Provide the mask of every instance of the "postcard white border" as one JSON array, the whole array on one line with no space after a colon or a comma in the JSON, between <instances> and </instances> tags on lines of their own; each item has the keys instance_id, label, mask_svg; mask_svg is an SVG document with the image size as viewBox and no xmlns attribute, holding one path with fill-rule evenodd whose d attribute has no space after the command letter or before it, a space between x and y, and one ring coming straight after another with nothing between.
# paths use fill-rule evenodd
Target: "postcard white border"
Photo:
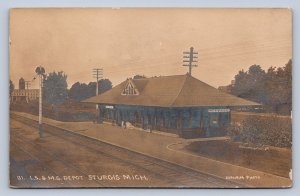
<instances>
[{"instance_id":1,"label":"postcard white border","mask_svg":"<svg viewBox=\"0 0 300 196\"><path fill-rule=\"evenodd\" d=\"M300 51L300 45L300 30L300 0L205 0L150 0L94 0L0 0L0 80L0 88L1 92L0 101L0 122L1 126L0 133L0 147L1 151L0 170L0 195L18 195L27 196L43 195L43 196L72 194L74 196L81 196L82 194L95 195L121 195L125 196L130 195L162 195L171 194L175 196L188 194L191 195L228 195L232 196L244 194L244 196L261 195L297 195L300 191L300 154L298 149L300 149L300 88L296 88L300 83L300 77L295 74L300 72L300 52L294 52L293 59L293 144L293 152L294 187L291 189L253 189L231 190L217 189L213 190L207 189L190 189L192 190L172 189L167 190L159 189L87 189L55 189L47 190L43 189L37 190L20 190L10 189L8 183L9 176L8 171L8 151L9 138L8 125L8 90L9 72L8 67L9 63L8 48L8 14L10 8L21 7L37 7L41 8L48 7L196 7L207 8L211 7L216 8L273 8L277 7L284 8L291 8L293 11L293 32L294 36L293 45L293 51Z\"/></svg>"}]
</instances>

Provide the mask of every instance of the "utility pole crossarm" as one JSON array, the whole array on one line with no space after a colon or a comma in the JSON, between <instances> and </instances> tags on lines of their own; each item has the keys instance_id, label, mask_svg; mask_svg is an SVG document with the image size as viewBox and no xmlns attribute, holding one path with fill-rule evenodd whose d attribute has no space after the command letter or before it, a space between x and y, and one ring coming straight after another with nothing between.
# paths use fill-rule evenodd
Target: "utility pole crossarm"
<instances>
[{"instance_id":1,"label":"utility pole crossarm","mask_svg":"<svg viewBox=\"0 0 300 196\"><path fill-rule=\"evenodd\" d=\"M193 60L199 58L196 56L198 53L199 52L194 52L194 48L192 47L191 47L189 52L183 52L184 56L183 57L184 61L183 59L183 63L189 63L187 64L183 64L183 66L188 66L189 68L189 75L191 75L192 69L192 67L196 67L199 65L195 64L191 64L193 63L197 63L199 61L197 60ZM187 54L189 55L186 55Z\"/></svg>"}]
</instances>

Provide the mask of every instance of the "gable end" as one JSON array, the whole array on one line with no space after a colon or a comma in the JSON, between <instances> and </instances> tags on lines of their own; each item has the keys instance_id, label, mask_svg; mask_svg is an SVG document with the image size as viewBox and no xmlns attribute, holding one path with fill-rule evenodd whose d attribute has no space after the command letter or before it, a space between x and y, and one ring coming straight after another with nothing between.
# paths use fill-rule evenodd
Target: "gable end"
<instances>
[{"instance_id":1,"label":"gable end","mask_svg":"<svg viewBox=\"0 0 300 196\"><path fill-rule=\"evenodd\" d=\"M137 90L136 86L132 80L133 79L128 79L128 80L124 88L121 93L121 95L125 96L130 95L138 95L140 94L138 88Z\"/></svg>"}]
</instances>

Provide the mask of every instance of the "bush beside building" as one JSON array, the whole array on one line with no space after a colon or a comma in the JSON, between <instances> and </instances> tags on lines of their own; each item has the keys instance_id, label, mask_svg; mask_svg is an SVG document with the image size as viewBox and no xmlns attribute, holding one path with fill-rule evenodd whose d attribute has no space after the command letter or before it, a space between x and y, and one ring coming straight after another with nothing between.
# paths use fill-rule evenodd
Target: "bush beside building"
<instances>
[{"instance_id":1,"label":"bush beside building","mask_svg":"<svg viewBox=\"0 0 300 196\"><path fill-rule=\"evenodd\" d=\"M290 118L283 117L275 115L269 115L268 117L254 116L249 116L240 122L233 122L227 129L227 134L235 141L255 146L265 146L263 145L278 147L285 147L290 148L292 145L292 124Z\"/></svg>"}]
</instances>

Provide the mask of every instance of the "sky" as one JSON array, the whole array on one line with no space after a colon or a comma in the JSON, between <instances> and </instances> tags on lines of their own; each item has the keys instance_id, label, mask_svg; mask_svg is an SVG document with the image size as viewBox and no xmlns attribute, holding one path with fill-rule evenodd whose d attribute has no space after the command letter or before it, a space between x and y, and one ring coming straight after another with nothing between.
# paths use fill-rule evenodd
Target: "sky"
<instances>
[{"instance_id":1,"label":"sky","mask_svg":"<svg viewBox=\"0 0 300 196\"><path fill-rule=\"evenodd\" d=\"M192 68L192 76L215 87L226 85L230 84L239 70L247 70L252 64L257 64L266 70L271 66L282 67L292 58L292 14L290 9L176 9L157 8L153 9L148 8L142 9L125 8L119 9L97 8L81 9L46 8L42 9L10 9L10 78L18 89L18 81L21 76L27 81L31 81L35 76L35 67L42 65L48 73L55 71L63 71L67 74L68 89L76 82L87 83L95 80L92 75L92 68L103 68L103 77L111 80L114 86L137 74L149 77L155 76L176 75L186 74L189 68L182 66L183 53L193 46L198 55L198 67ZM38 81L33 81L30 88L38 88Z\"/></svg>"}]
</instances>

